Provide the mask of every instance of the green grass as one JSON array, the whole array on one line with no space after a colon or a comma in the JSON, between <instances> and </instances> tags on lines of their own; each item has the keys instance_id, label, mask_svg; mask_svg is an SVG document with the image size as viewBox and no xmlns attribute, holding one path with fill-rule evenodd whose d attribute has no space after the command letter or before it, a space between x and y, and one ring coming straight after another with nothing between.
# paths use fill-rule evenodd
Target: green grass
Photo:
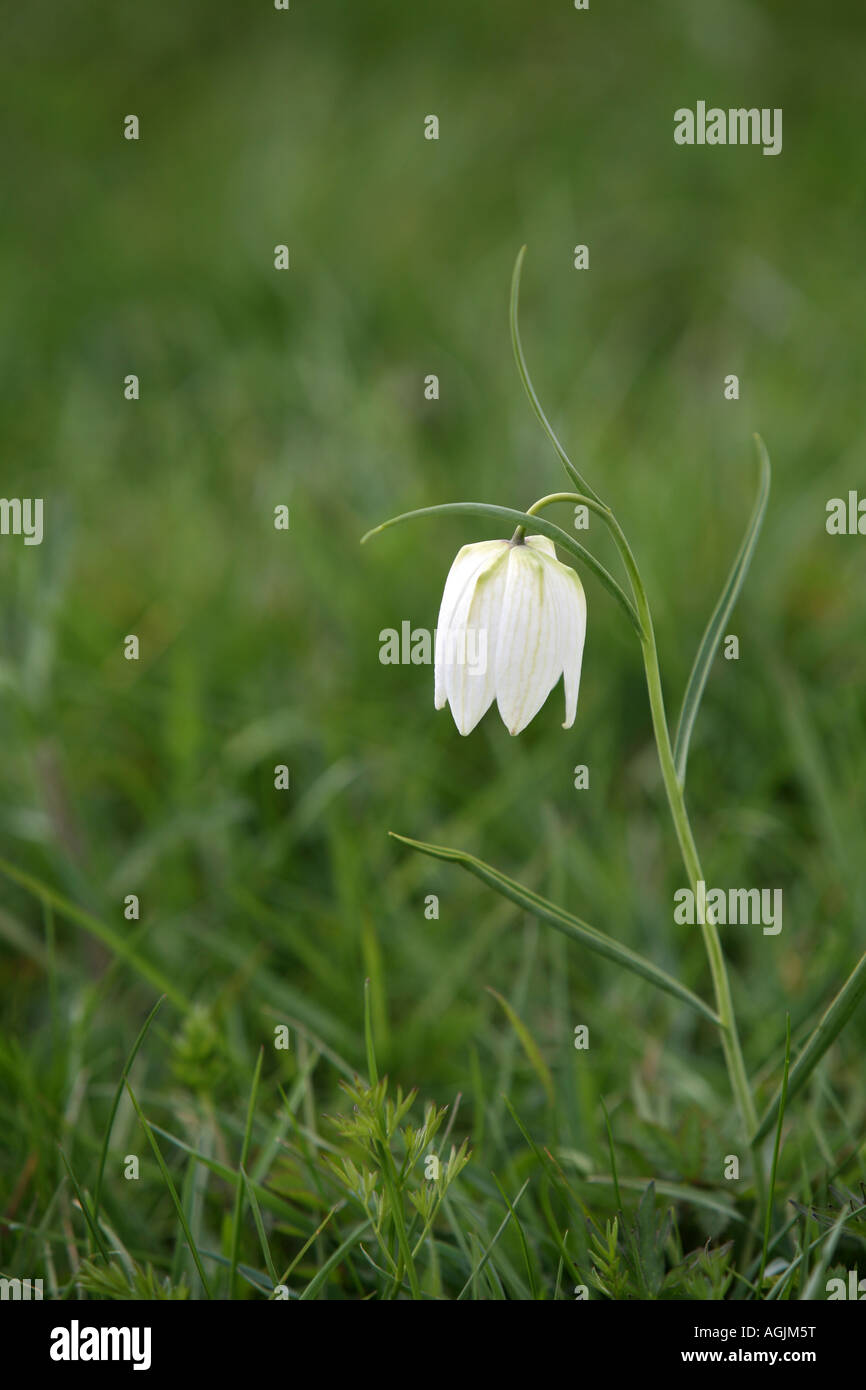
<instances>
[{"instance_id":1,"label":"green grass","mask_svg":"<svg viewBox=\"0 0 866 1390\"><path fill-rule=\"evenodd\" d=\"M197 1L181 7L15 14L0 61L10 137L1 240L3 495L45 497L45 543L0 538L0 1275L43 1279L52 1297L264 1298L278 1284L293 1298L572 1298L579 1284L594 1298L824 1298L826 1280L864 1262L864 1016L858 975L823 1028L817 1027L864 953L864 540L825 534L825 502L865 483L862 151L853 129L866 57L866 26L854 5L815 25L814 5L677 3L575 12L566 4L413 7L328 0L282 13ZM454 864L415 854L387 832L472 855L708 1001L712 993L699 933L672 923L673 893L684 881L658 770L637 643L615 600L585 571L589 621L577 722L564 733L559 691L517 740L491 716L465 741L434 703L430 668L379 664L381 629L432 626L456 549L501 530L481 515L441 515L358 542L387 516L465 499L520 511L563 483L557 457L527 405L512 358L508 316L511 267L525 242L520 333L535 385L559 440L625 526L649 589L672 728L705 627L734 561L754 499L753 431L773 457L773 489L745 587L725 627L740 637L740 661L714 661L688 748L689 810L709 883L783 888L784 930L721 929L773 1198L760 1208L713 1020L546 925ZM784 107L784 154L675 147L672 109L704 96L721 104ZM595 519L580 539L617 576L617 554ZM777 1154L775 1147L790 1014L790 1068ZM129 111L142 118L138 144L120 138ZM590 245L590 271L571 268L575 243ZM440 115L439 143L421 137L427 112ZM272 269L278 242L291 246L291 271ZM122 399L127 373L141 376L141 400ZM729 371L741 377L738 403L721 395ZM440 400L424 401L426 374L440 376ZM279 503L291 506L290 531L272 527ZM140 661L122 658L128 633L140 637ZM275 765L290 767L290 790L274 790Z\"/></svg>"}]
</instances>

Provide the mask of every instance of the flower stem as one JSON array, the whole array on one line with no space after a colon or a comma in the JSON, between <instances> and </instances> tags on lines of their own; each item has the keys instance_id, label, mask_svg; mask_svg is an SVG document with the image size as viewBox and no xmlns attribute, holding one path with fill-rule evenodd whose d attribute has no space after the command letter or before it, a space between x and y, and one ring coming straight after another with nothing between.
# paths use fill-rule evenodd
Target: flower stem
<instances>
[{"instance_id":1,"label":"flower stem","mask_svg":"<svg viewBox=\"0 0 866 1390\"><path fill-rule=\"evenodd\" d=\"M693 894L697 894L697 885L704 877L684 798L684 790L678 777L666 718L656 642L647 595L635 560L622 529L613 514L609 513L609 526L620 551L631 582L638 614L644 634L641 643L654 731L663 780L683 860ZM763 1203L764 1181L763 1166L759 1147L749 1142L757 1127L757 1114L741 1048L727 970L714 915L711 909L705 912L701 928L713 982L717 1011L721 1020L721 1041L731 1086L750 1148L757 1201Z\"/></svg>"},{"instance_id":2,"label":"flower stem","mask_svg":"<svg viewBox=\"0 0 866 1390\"><path fill-rule=\"evenodd\" d=\"M757 1115L743 1057L725 960L713 912L707 909L701 928L713 983L717 1011L721 1020L720 1035L731 1087L750 1146L757 1201L763 1203L764 1178L760 1147L750 1143L757 1126ZM664 707L656 644L649 611L642 586L635 596L639 614L647 630L642 646L652 718L662 775L682 856L692 891L696 895L698 882L703 880L703 874L684 799L683 790L678 780Z\"/></svg>"},{"instance_id":3,"label":"flower stem","mask_svg":"<svg viewBox=\"0 0 866 1390\"><path fill-rule=\"evenodd\" d=\"M526 511L529 516L553 502L565 501L582 503L602 517L618 547L630 581L641 629L641 644L654 732L663 781L682 857L692 892L696 894L698 881L703 881L703 873L684 798L684 791L677 774L665 710L655 635L646 591L630 546L613 512L596 498L574 493L556 493L541 499ZM757 1128L757 1115L741 1048L727 970L713 912L708 908L701 926L713 984L717 1011L720 1019L720 1035L731 1087L748 1140ZM764 1176L759 1147L750 1144L757 1198L763 1202Z\"/></svg>"}]
</instances>

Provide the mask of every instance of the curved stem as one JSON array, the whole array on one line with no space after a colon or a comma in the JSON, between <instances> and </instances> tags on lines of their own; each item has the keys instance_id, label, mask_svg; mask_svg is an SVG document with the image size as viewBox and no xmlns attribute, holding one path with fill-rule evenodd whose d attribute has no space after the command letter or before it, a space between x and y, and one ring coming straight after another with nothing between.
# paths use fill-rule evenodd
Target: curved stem
<instances>
[{"instance_id":1,"label":"curved stem","mask_svg":"<svg viewBox=\"0 0 866 1390\"><path fill-rule=\"evenodd\" d=\"M601 515L607 522L612 515L608 507L595 497L583 494L564 492L545 495L526 509L526 516L535 516L545 507L554 503L566 501L585 505L589 509ZM522 542L526 527L522 525L517 527L511 542L516 543Z\"/></svg>"},{"instance_id":2,"label":"curved stem","mask_svg":"<svg viewBox=\"0 0 866 1390\"><path fill-rule=\"evenodd\" d=\"M534 516L543 508L556 502L567 501L586 505L588 509L602 515L606 520L613 517L609 507L596 498L583 494L567 492L557 492L543 497L527 508L527 515Z\"/></svg>"},{"instance_id":3,"label":"curved stem","mask_svg":"<svg viewBox=\"0 0 866 1390\"><path fill-rule=\"evenodd\" d=\"M515 264L512 277L509 317L513 351L519 375L532 408L558 455L568 475L585 492L596 498L595 492L573 464L553 429L542 407L531 380L523 351L519 328L519 293L522 268L527 247L524 245L519 252Z\"/></svg>"}]
</instances>

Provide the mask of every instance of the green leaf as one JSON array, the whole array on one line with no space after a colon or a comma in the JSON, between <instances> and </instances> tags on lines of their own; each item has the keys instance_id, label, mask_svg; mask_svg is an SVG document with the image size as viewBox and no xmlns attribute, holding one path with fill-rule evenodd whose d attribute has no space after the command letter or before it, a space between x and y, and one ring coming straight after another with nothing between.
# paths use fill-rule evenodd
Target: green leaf
<instances>
[{"instance_id":1,"label":"green leaf","mask_svg":"<svg viewBox=\"0 0 866 1390\"><path fill-rule=\"evenodd\" d=\"M508 1198L505 1190L494 1172L491 1175L501 1196L513 1219L521 1246L528 1277L531 1299L535 1302L539 1297L538 1287L533 1263L525 1233L513 1207Z\"/></svg>"},{"instance_id":2,"label":"green leaf","mask_svg":"<svg viewBox=\"0 0 866 1390\"><path fill-rule=\"evenodd\" d=\"M104 1259L108 1260L108 1254L102 1240L99 1228L95 1221L88 1205L86 1197L77 1180L68 1158L62 1146L58 1145L58 1149L69 1178L74 1190L77 1201L84 1217L95 1246Z\"/></svg>"},{"instance_id":3,"label":"green leaf","mask_svg":"<svg viewBox=\"0 0 866 1390\"><path fill-rule=\"evenodd\" d=\"M664 1181L653 1180L658 1194L678 1202L690 1204L715 1213L739 1224L748 1224L745 1218L739 1213L731 1200L726 1195L688 1185ZM619 1183L623 1190L644 1192L648 1178L621 1178ZM588 1185L611 1186L613 1181L609 1174L590 1174L583 1181Z\"/></svg>"},{"instance_id":4,"label":"green leaf","mask_svg":"<svg viewBox=\"0 0 866 1390\"><path fill-rule=\"evenodd\" d=\"M808 1282L800 1295L800 1301L812 1301L816 1300L819 1288L826 1288L826 1271L831 1261L842 1232L843 1227L849 1218L850 1213L843 1211L830 1231L823 1236L819 1237L817 1244L826 1240L826 1246L817 1265L812 1271Z\"/></svg>"},{"instance_id":5,"label":"green leaf","mask_svg":"<svg viewBox=\"0 0 866 1390\"><path fill-rule=\"evenodd\" d=\"M788 1077L787 1098L789 1102L798 1094L819 1062L851 1017L866 992L866 953L864 953L849 977L824 1014L799 1055ZM757 1144L767 1135L776 1117L782 1089L780 1085L764 1114L750 1143Z\"/></svg>"},{"instance_id":6,"label":"green leaf","mask_svg":"<svg viewBox=\"0 0 866 1390\"><path fill-rule=\"evenodd\" d=\"M709 1244L691 1252L665 1276L660 1298L686 1301L707 1300L719 1301L723 1300L736 1272L729 1267L734 1244L731 1240L717 1247L711 1249ZM751 1288L755 1287L743 1280Z\"/></svg>"},{"instance_id":7,"label":"green leaf","mask_svg":"<svg viewBox=\"0 0 866 1390\"><path fill-rule=\"evenodd\" d=\"M769 1190L767 1198L761 1265L757 1282L759 1289L763 1284L769 1248L773 1201L775 1189L782 1130L788 1090L790 1063L790 1044L791 1040L790 1013L786 1013L786 1042L781 1094L779 1099L778 1114Z\"/></svg>"},{"instance_id":8,"label":"green leaf","mask_svg":"<svg viewBox=\"0 0 866 1390\"><path fill-rule=\"evenodd\" d=\"M639 636L643 636L641 625L634 607L619 584L602 564L591 553L566 531L540 516L492 504L472 502L456 502L436 505L411 511L391 518L368 531L361 539L361 544L383 531L404 521L424 516L455 514L480 515L507 521L511 527L524 526L533 534L545 535L584 563L622 607Z\"/></svg>"},{"instance_id":9,"label":"green leaf","mask_svg":"<svg viewBox=\"0 0 866 1390\"><path fill-rule=\"evenodd\" d=\"M174 984L171 978L138 954L118 932L88 912L78 907L49 886L5 860L0 859L0 872L53 908L67 920L82 927L106 946L117 956L128 964L166 996L182 1011L188 1012L191 1006L189 1000Z\"/></svg>"},{"instance_id":10,"label":"green leaf","mask_svg":"<svg viewBox=\"0 0 866 1390\"><path fill-rule=\"evenodd\" d=\"M190 1291L185 1279L173 1284L168 1277L159 1278L150 1264L143 1267L134 1264L130 1273L117 1263L98 1264L94 1261L84 1260L76 1271L76 1281L83 1289L99 1298L114 1301L145 1301L188 1300Z\"/></svg>"},{"instance_id":11,"label":"green leaf","mask_svg":"<svg viewBox=\"0 0 866 1390\"><path fill-rule=\"evenodd\" d=\"M376 1086L379 1081L372 1028L371 1009L371 980L367 978L364 985L364 1021L365 1043L369 1081L371 1086Z\"/></svg>"},{"instance_id":12,"label":"green leaf","mask_svg":"<svg viewBox=\"0 0 866 1390\"><path fill-rule=\"evenodd\" d=\"M674 755L677 776L681 787L685 782L689 742L711 666L716 654L721 636L745 580L763 520L769 495L771 475L769 458L762 439L756 433L755 440L759 456L760 474L758 493L745 535L724 587L702 638L687 685L676 733Z\"/></svg>"},{"instance_id":13,"label":"green leaf","mask_svg":"<svg viewBox=\"0 0 866 1390\"><path fill-rule=\"evenodd\" d=\"M528 1028L509 1002L498 991L487 985L486 990L496 999L501 1006L519 1039L526 1055L545 1091L549 1104L553 1106L555 1098L553 1082L551 1073L541 1054L539 1047Z\"/></svg>"},{"instance_id":14,"label":"green leaf","mask_svg":"<svg viewBox=\"0 0 866 1390\"><path fill-rule=\"evenodd\" d=\"M175 1186L151 1128L127 1079L125 1083L127 1092L155 1156L162 1176L170 1195L179 1222L185 1237L207 1298L210 1300L212 1296L204 1271L199 1252L190 1230L186 1217Z\"/></svg>"},{"instance_id":15,"label":"green leaf","mask_svg":"<svg viewBox=\"0 0 866 1390\"><path fill-rule=\"evenodd\" d=\"M611 1173L617 1207L619 1211L624 1210L619 1186L613 1137L607 1108L602 1098L601 1105L604 1116L609 1149Z\"/></svg>"},{"instance_id":16,"label":"green leaf","mask_svg":"<svg viewBox=\"0 0 866 1390\"><path fill-rule=\"evenodd\" d=\"M518 1192L512 1203L508 1204L508 1212L485 1249L480 1259L475 1265L457 1297L457 1301L462 1301L466 1296L469 1290L487 1264L493 1249L511 1219L516 1219L516 1209L526 1189L529 1185L530 1179L527 1178Z\"/></svg>"},{"instance_id":17,"label":"green leaf","mask_svg":"<svg viewBox=\"0 0 866 1390\"><path fill-rule=\"evenodd\" d=\"M98 1222L101 1194L110 1140L114 1122L127 1077L143 1041L152 1022L164 1001L166 995L162 995L151 1010L138 1034L124 1065L115 1093L103 1141L94 1197L94 1221Z\"/></svg>"},{"instance_id":18,"label":"green leaf","mask_svg":"<svg viewBox=\"0 0 866 1390\"><path fill-rule=\"evenodd\" d=\"M458 850L431 845L389 831L393 838L436 859L459 864L503 896L583 945L648 980L659 988L688 1004L703 1016L719 1026L721 1021L712 1008L678 981L648 960L558 906L507 877L475 857Z\"/></svg>"},{"instance_id":19,"label":"green leaf","mask_svg":"<svg viewBox=\"0 0 866 1390\"><path fill-rule=\"evenodd\" d=\"M256 1197L254 1188L243 1166L240 1170L243 1180L246 1197L251 1210L271 1283L275 1286L280 1282L276 1268L273 1261L265 1229L260 1206Z\"/></svg>"},{"instance_id":20,"label":"green leaf","mask_svg":"<svg viewBox=\"0 0 866 1390\"><path fill-rule=\"evenodd\" d=\"M260 1081L264 1050L263 1045L259 1050L250 1092L235 1193L235 1200L231 1232L230 1265L228 1284L228 1295L231 1300L235 1296L236 1273L238 1262L243 1195L245 1187L245 1171L248 1161L258 1089Z\"/></svg>"},{"instance_id":21,"label":"green leaf","mask_svg":"<svg viewBox=\"0 0 866 1390\"><path fill-rule=\"evenodd\" d=\"M825 1229L832 1226L842 1213L846 1214L846 1219L852 1222L856 1229L851 1233L866 1241L866 1186L861 1182L861 1196L847 1188L841 1189L831 1183L827 1194L832 1201L824 1206L807 1206L791 1198L791 1204L799 1213Z\"/></svg>"},{"instance_id":22,"label":"green leaf","mask_svg":"<svg viewBox=\"0 0 866 1390\"><path fill-rule=\"evenodd\" d=\"M664 1248L669 1236L672 1223L672 1215L669 1209L657 1213L655 1203L656 1192L654 1182L650 1181L642 1195L638 1208L632 1243L632 1255L636 1276L645 1289L644 1296L652 1299L657 1298L664 1281L665 1267Z\"/></svg>"},{"instance_id":23,"label":"green leaf","mask_svg":"<svg viewBox=\"0 0 866 1390\"><path fill-rule=\"evenodd\" d=\"M301 1301L315 1299L319 1291L325 1283L332 1269L339 1265L346 1257L352 1249L373 1225L371 1219L366 1219L354 1228L321 1266L310 1282L298 1296Z\"/></svg>"}]
</instances>

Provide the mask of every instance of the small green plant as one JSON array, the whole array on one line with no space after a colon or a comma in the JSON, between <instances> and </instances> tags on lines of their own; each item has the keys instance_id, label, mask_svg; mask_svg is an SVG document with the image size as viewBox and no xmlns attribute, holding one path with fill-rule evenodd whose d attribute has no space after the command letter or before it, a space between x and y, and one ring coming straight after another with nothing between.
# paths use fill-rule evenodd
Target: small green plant
<instances>
[{"instance_id":1,"label":"small green plant","mask_svg":"<svg viewBox=\"0 0 866 1390\"><path fill-rule=\"evenodd\" d=\"M369 1219L379 1247L379 1257L393 1283L395 1293L407 1278L409 1287L416 1297L421 1295L415 1263L449 1188L469 1160L467 1140L450 1148L447 1158L441 1158L432 1145L448 1110L427 1104L420 1127L403 1124L417 1096L414 1090L404 1097L398 1086L395 1100L388 1096L388 1078L367 1086L356 1077L354 1083L340 1082L341 1089L352 1102L352 1113L331 1120L350 1151L324 1157L327 1168L346 1189L349 1198Z\"/></svg>"},{"instance_id":2,"label":"small green plant","mask_svg":"<svg viewBox=\"0 0 866 1390\"><path fill-rule=\"evenodd\" d=\"M124 1263L114 1261L104 1264L92 1259L83 1261L78 1272L77 1281L83 1291L98 1299L117 1301L183 1301L189 1299L190 1291L185 1277L174 1283L168 1276L159 1277L151 1265L141 1266L127 1257Z\"/></svg>"}]
</instances>

